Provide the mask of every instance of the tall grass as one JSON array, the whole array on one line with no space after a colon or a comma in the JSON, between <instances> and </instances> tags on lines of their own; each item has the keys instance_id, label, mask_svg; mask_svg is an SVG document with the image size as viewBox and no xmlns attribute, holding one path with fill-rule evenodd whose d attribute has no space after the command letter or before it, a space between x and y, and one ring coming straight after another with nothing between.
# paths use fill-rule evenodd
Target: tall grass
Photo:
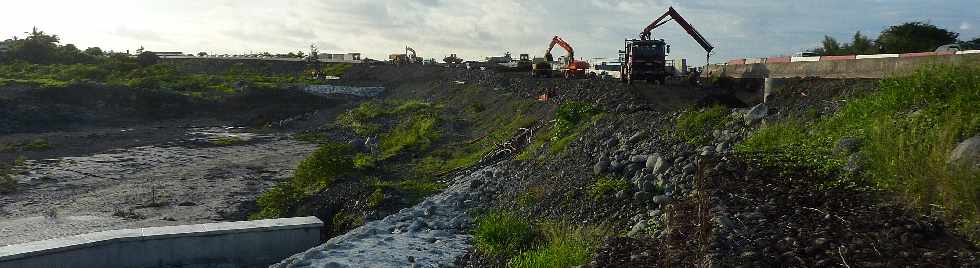
<instances>
[{"instance_id":1,"label":"tall grass","mask_svg":"<svg viewBox=\"0 0 980 268\"><path fill-rule=\"evenodd\" d=\"M883 79L880 83L879 92L853 100L837 113L811 124L801 122L787 121L760 130L737 147L738 152L781 151L794 155L796 159L816 159L825 163L840 162L845 156L832 156L831 150L839 140L845 137L861 138L864 144L860 149L864 158L866 170L862 177L867 178L873 186L896 192L913 207L922 209L939 208L975 240L980 239L980 173L962 168L951 167L946 159L957 143L980 133L980 67L968 65L952 66L931 66L906 76Z\"/></svg>"},{"instance_id":2,"label":"tall grass","mask_svg":"<svg viewBox=\"0 0 980 268\"><path fill-rule=\"evenodd\" d=\"M526 219L507 212L493 212L477 218L474 233L474 245L476 249L485 254L493 256L511 256L520 252L528 248L533 241L535 234L534 226L530 221Z\"/></svg>"},{"instance_id":3,"label":"tall grass","mask_svg":"<svg viewBox=\"0 0 980 268\"><path fill-rule=\"evenodd\" d=\"M714 106L703 109L687 111L678 116L675 122L675 136L685 142L696 145L702 145L711 141L713 131L721 127L727 122L728 116L728 112L726 108L722 106Z\"/></svg>"},{"instance_id":4,"label":"tall grass","mask_svg":"<svg viewBox=\"0 0 980 268\"><path fill-rule=\"evenodd\" d=\"M606 229L594 226L580 226L564 222L551 222L539 225L539 228L545 241L542 245L532 250L526 251L510 259L506 266L516 268L538 268L551 267L558 268L571 267L586 264L591 258L595 250L601 246L602 239L610 234Z\"/></svg>"}]
</instances>

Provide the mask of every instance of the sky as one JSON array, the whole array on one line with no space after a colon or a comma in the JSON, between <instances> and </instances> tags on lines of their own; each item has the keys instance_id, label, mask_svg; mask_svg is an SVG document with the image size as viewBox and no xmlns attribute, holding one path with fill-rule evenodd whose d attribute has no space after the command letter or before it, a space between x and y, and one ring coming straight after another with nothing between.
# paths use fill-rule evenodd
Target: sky
<instances>
[{"instance_id":1,"label":"sky","mask_svg":"<svg viewBox=\"0 0 980 268\"><path fill-rule=\"evenodd\" d=\"M72 43L81 48L97 46L105 50L126 51L143 47L152 51L179 51L187 53L234 54L269 52L308 51L311 44L317 44L321 53L359 52L370 58L386 59L388 54L404 53L404 46L412 46L421 57L441 59L452 52L470 61L505 53L543 55L552 36L559 35L575 48L577 57L615 59L626 38L636 38L642 29L672 6L693 25L716 47L710 61L718 62L730 59L787 55L817 46L826 34L843 41L848 40L857 30L874 38L888 26L910 21L925 21L959 33L961 41L980 37L980 13L977 0L815 0L811 1L709 0L670 1L556 0L533 1L513 0L362 0L286 0L276 1L242 0L7 0L0 4L0 40L23 35L33 27L61 36L63 44ZM704 64L705 51L673 21L653 31L654 38L666 40L672 47L671 58L687 58L694 65ZM558 47L555 55L565 55Z\"/></svg>"}]
</instances>

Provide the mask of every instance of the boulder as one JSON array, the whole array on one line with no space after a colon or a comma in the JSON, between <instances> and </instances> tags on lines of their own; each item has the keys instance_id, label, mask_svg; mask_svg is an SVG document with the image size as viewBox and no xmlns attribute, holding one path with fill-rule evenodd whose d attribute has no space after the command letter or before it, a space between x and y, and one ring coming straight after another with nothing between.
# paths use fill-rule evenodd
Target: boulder
<instances>
[{"instance_id":1,"label":"boulder","mask_svg":"<svg viewBox=\"0 0 980 268\"><path fill-rule=\"evenodd\" d=\"M647 162L648 157L647 155L634 155L630 157L629 160L632 163L644 163L646 160Z\"/></svg>"},{"instance_id":2,"label":"boulder","mask_svg":"<svg viewBox=\"0 0 980 268\"><path fill-rule=\"evenodd\" d=\"M953 166L970 168L974 170L980 170L980 135L977 135L958 144L950 154L947 163Z\"/></svg>"},{"instance_id":3,"label":"boulder","mask_svg":"<svg viewBox=\"0 0 980 268\"><path fill-rule=\"evenodd\" d=\"M597 175L601 174L609 170L610 166L610 162L605 160L601 160L595 164L594 169L594 174Z\"/></svg>"},{"instance_id":4,"label":"boulder","mask_svg":"<svg viewBox=\"0 0 980 268\"><path fill-rule=\"evenodd\" d=\"M621 170L624 166L624 165L621 161L617 160L615 160L610 163L609 170L613 172L617 172Z\"/></svg>"},{"instance_id":5,"label":"boulder","mask_svg":"<svg viewBox=\"0 0 980 268\"><path fill-rule=\"evenodd\" d=\"M857 138L849 137L844 137L837 142L837 144L833 150L834 154L839 154L848 155L857 152L862 144L862 140Z\"/></svg>"},{"instance_id":6,"label":"boulder","mask_svg":"<svg viewBox=\"0 0 980 268\"><path fill-rule=\"evenodd\" d=\"M630 136L627 141L629 143L635 143L644 138L647 136L647 132L642 130L640 131L639 131Z\"/></svg>"}]
</instances>

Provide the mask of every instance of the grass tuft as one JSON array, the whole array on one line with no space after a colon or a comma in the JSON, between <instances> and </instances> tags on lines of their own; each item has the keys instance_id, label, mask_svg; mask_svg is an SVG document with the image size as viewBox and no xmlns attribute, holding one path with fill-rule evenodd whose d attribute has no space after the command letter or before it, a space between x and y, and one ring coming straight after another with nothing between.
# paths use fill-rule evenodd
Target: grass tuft
<instances>
[{"instance_id":1,"label":"grass tuft","mask_svg":"<svg viewBox=\"0 0 980 268\"><path fill-rule=\"evenodd\" d=\"M485 254L493 256L511 256L520 252L528 248L533 240L535 235L533 224L526 219L506 212L492 212L488 214L480 217L476 221L477 226L474 231L474 245L476 249Z\"/></svg>"},{"instance_id":2,"label":"grass tuft","mask_svg":"<svg viewBox=\"0 0 980 268\"><path fill-rule=\"evenodd\" d=\"M603 228L592 226L582 226L561 222L543 223L539 228L546 242L541 246L532 250L526 251L510 259L507 266L515 268L548 267L560 268L577 266L585 264L590 260L594 251L601 246L601 241L610 233Z\"/></svg>"},{"instance_id":3,"label":"grass tuft","mask_svg":"<svg viewBox=\"0 0 980 268\"><path fill-rule=\"evenodd\" d=\"M617 192L621 190L626 190L630 188L630 183L626 179L622 178L611 178L604 176L598 178L596 182L590 187L589 191L589 195L595 200L600 199L605 196L609 194Z\"/></svg>"},{"instance_id":4,"label":"grass tuft","mask_svg":"<svg viewBox=\"0 0 980 268\"><path fill-rule=\"evenodd\" d=\"M711 107L693 111L688 111L681 114L675 121L676 127L676 136L681 140L690 144L697 145L704 145L711 142L713 131L722 127L729 120L728 111L724 106L713 106Z\"/></svg>"}]
</instances>

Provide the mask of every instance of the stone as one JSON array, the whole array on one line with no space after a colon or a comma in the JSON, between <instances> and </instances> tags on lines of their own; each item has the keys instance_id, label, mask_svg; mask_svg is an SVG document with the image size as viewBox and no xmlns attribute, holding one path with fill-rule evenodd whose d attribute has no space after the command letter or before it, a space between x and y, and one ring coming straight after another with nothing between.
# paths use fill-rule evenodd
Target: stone
<instances>
[{"instance_id":1,"label":"stone","mask_svg":"<svg viewBox=\"0 0 980 268\"><path fill-rule=\"evenodd\" d=\"M621 162L617 160L615 160L610 163L609 170L613 172L617 172L621 170L624 166L625 165Z\"/></svg>"},{"instance_id":2,"label":"stone","mask_svg":"<svg viewBox=\"0 0 980 268\"><path fill-rule=\"evenodd\" d=\"M700 153L701 156L713 156L715 153L715 146L705 146L701 148Z\"/></svg>"},{"instance_id":3,"label":"stone","mask_svg":"<svg viewBox=\"0 0 980 268\"><path fill-rule=\"evenodd\" d=\"M857 152L862 144L862 140L857 138L849 137L844 137L837 142L837 144L833 150L834 154L843 154L848 155Z\"/></svg>"},{"instance_id":4,"label":"stone","mask_svg":"<svg viewBox=\"0 0 980 268\"><path fill-rule=\"evenodd\" d=\"M647 132L642 130L635 133L631 136L628 138L627 142L630 143L635 143L647 136Z\"/></svg>"},{"instance_id":5,"label":"stone","mask_svg":"<svg viewBox=\"0 0 980 268\"><path fill-rule=\"evenodd\" d=\"M618 139L614 138L609 138L611 139L606 140L603 144L605 148L612 148L618 145L619 142Z\"/></svg>"},{"instance_id":6,"label":"stone","mask_svg":"<svg viewBox=\"0 0 980 268\"><path fill-rule=\"evenodd\" d=\"M849 156L846 164L844 168L845 171L854 173L862 171L864 167L864 159L862 154L859 151L858 153L854 153Z\"/></svg>"},{"instance_id":7,"label":"stone","mask_svg":"<svg viewBox=\"0 0 980 268\"><path fill-rule=\"evenodd\" d=\"M642 220L634 224L630 230L627 234L627 236L634 237L638 234L646 229L647 225L646 221Z\"/></svg>"},{"instance_id":8,"label":"stone","mask_svg":"<svg viewBox=\"0 0 980 268\"><path fill-rule=\"evenodd\" d=\"M601 160L595 164L594 169L594 174L597 175L601 174L609 170L610 166L610 161Z\"/></svg>"},{"instance_id":9,"label":"stone","mask_svg":"<svg viewBox=\"0 0 980 268\"><path fill-rule=\"evenodd\" d=\"M950 154L947 163L955 167L961 167L970 168L973 170L980 170L980 135L977 135L966 140L958 144Z\"/></svg>"},{"instance_id":10,"label":"stone","mask_svg":"<svg viewBox=\"0 0 980 268\"><path fill-rule=\"evenodd\" d=\"M615 194L615 198L618 199L624 199L626 197L626 193L625 190L620 190Z\"/></svg>"},{"instance_id":11,"label":"stone","mask_svg":"<svg viewBox=\"0 0 980 268\"><path fill-rule=\"evenodd\" d=\"M646 162L649 157L646 155L634 155L630 157L629 160L632 163L642 163Z\"/></svg>"},{"instance_id":12,"label":"stone","mask_svg":"<svg viewBox=\"0 0 980 268\"><path fill-rule=\"evenodd\" d=\"M728 152L731 147L730 146L727 142L724 142L720 143L716 146L715 151L720 153L727 152Z\"/></svg>"},{"instance_id":13,"label":"stone","mask_svg":"<svg viewBox=\"0 0 980 268\"><path fill-rule=\"evenodd\" d=\"M653 202L657 204L661 204L661 205L666 203L669 202L669 197L668 197L665 195L657 195L652 198Z\"/></svg>"},{"instance_id":14,"label":"stone","mask_svg":"<svg viewBox=\"0 0 980 268\"><path fill-rule=\"evenodd\" d=\"M645 200L649 199L650 193L649 193L645 191L641 191L634 193L633 198L634 201L641 202Z\"/></svg>"}]
</instances>

